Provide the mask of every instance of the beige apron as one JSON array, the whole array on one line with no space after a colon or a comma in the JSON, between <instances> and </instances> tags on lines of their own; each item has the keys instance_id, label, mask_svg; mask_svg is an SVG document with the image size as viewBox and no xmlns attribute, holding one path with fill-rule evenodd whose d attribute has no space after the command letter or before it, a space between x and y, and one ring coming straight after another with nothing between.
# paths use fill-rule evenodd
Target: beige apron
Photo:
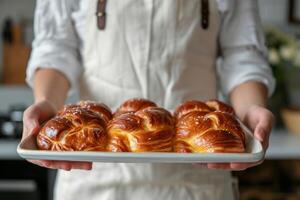
<instances>
[{"instance_id":1,"label":"beige apron","mask_svg":"<svg viewBox=\"0 0 300 200\"><path fill-rule=\"evenodd\" d=\"M215 64L219 18L217 5L214 0L209 1L210 5L209 27L206 31L201 27L200 0L107 0L106 11L106 26L104 30L98 30L95 14L97 0L90 0L91 8L87 18L86 39L83 45L82 57L85 70L81 80L80 89L80 95L82 99L101 101L107 104L114 109L122 102L128 98L137 97L147 98L170 110L183 101L190 99L208 99L216 97L216 85ZM213 200L219 200L233 199L231 183L231 177L229 172L208 170L197 165L183 164L152 164L94 163L93 170L89 171L72 170L71 172L59 171L57 180L55 194L56 200L99 199L104 200L141 200L155 199L190 200L194 199Z\"/></svg>"}]
</instances>

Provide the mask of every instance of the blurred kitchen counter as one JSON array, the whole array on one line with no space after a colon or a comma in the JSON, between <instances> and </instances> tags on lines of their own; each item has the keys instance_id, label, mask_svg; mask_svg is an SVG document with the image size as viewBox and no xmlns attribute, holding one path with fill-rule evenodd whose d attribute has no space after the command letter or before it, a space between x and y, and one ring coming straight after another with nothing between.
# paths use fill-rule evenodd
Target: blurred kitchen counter
<instances>
[{"instance_id":1,"label":"blurred kitchen counter","mask_svg":"<svg viewBox=\"0 0 300 200\"><path fill-rule=\"evenodd\" d=\"M266 158L269 160L277 160L296 159L300 159L300 135L293 134L289 133L286 129L275 129L272 133L270 137L270 143L269 147L267 151Z\"/></svg>"},{"instance_id":2,"label":"blurred kitchen counter","mask_svg":"<svg viewBox=\"0 0 300 200\"><path fill-rule=\"evenodd\" d=\"M20 140L8 139L0 139L0 160L19 160L21 159L17 153L17 151L16 151L19 141Z\"/></svg>"}]
</instances>

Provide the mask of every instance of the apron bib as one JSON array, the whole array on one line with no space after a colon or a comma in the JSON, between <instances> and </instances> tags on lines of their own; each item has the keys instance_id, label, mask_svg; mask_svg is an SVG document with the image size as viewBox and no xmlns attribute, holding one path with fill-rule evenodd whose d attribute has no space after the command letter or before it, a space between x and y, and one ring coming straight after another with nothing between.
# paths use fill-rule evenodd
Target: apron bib
<instances>
[{"instance_id":1,"label":"apron bib","mask_svg":"<svg viewBox=\"0 0 300 200\"><path fill-rule=\"evenodd\" d=\"M97 0L89 0L90 5L89 14L87 14L86 39L83 43L82 57L84 68L80 84L80 99L100 101L115 109L126 99L136 97L143 97L154 101L159 105L172 111L179 104L186 100L195 99L205 100L215 98L217 88L215 68L219 22L219 15L217 5L214 0L163 0L107 0L105 7L106 12L96 16ZM199 166L187 164L154 164L94 163L92 171L73 170L69 172L59 170L55 192L56 200L98 199L105 200L146 200L155 199L190 200L194 199L213 200L232 200L231 176L229 172L208 170ZM99 25L99 17L101 17L101 23L102 29Z\"/></svg>"},{"instance_id":2,"label":"apron bib","mask_svg":"<svg viewBox=\"0 0 300 200\"><path fill-rule=\"evenodd\" d=\"M216 97L216 77L215 68L217 39L219 24L218 10L215 1L210 1L210 23L207 29L202 29L200 17L201 5L200 0L168 0L164 1L152 0L122 0L122 2L115 0L107 0L106 7L106 28L100 31L97 26L97 18L94 13L97 4L96 0L91 0L91 12L88 16L86 32L86 39L83 46L83 60L85 71L81 78L80 93L82 99L102 101L114 109L127 99L134 97L143 97L154 101L165 108L173 110L178 104L189 99L200 99L204 100Z\"/></svg>"}]
</instances>

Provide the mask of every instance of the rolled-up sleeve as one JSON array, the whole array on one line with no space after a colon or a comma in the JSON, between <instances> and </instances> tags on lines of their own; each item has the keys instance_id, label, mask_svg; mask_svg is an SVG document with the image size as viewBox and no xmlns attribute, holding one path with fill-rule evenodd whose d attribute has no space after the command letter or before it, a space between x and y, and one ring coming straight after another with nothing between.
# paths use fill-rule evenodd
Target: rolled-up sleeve
<instances>
[{"instance_id":1,"label":"rolled-up sleeve","mask_svg":"<svg viewBox=\"0 0 300 200\"><path fill-rule=\"evenodd\" d=\"M77 81L82 70L78 48L78 40L71 17L72 8L71 3L73 1L61 0L38 0L36 5L34 26L35 38L32 45L32 50L27 69L26 81L32 87L35 71L39 68L47 68L54 69L62 73L67 78L71 85L71 90L77 87Z\"/></svg>"},{"instance_id":2,"label":"rolled-up sleeve","mask_svg":"<svg viewBox=\"0 0 300 200\"><path fill-rule=\"evenodd\" d=\"M269 96L273 93L275 86L275 81L273 77L271 69L268 64L267 55L267 50L265 44L264 34L260 19L257 0L246 1L236 0L230 0L225 10L221 11L222 20L219 40L221 61L218 66L217 69L221 91L226 96L237 86L248 81L257 81L265 84L268 89Z\"/></svg>"}]
</instances>

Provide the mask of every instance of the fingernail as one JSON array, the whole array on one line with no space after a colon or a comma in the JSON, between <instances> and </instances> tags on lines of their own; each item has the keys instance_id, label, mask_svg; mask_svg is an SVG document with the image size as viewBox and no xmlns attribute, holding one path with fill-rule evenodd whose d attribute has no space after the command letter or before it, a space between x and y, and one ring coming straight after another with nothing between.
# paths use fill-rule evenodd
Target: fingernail
<instances>
[{"instance_id":1,"label":"fingernail","mask_svg":"<svg viewBox=\"0 0 300 200\"><path fill-rule=\"evenodd\" d=\"M84 168L87 170L92 170L92 164L87 166Z\"/></svg>"},{"instance_id":2,"label":"fingernail","mask_svg":"<svg viewBox=\"0 0 300 200\"><path fill-rule=\"evenodd\" d=\"M70 168L60 168L66 171L70 171L72 169Z\"/></svg>"},{"instance_id":3,"label":"fingernail","mask_svg":"<svg viewBox=\"0 0 300 200\"><path fill-rule=\"evenodd\" d=\"M264 135L264 130L261 128L260 127L257 131L256 138L257 136L257 140L258 138L261 142L264 141L265 133Z\"/></svg>"},{"instance_id":4,"label":"fingernail","mask_svg":"<svg viewBox=\"0 0 300 200\"><path fill-rule=\"evenodd\" d=\"M49 168L51 165L51 161L43 161L42 163L44 167Z\"/></svg>"},{"instance_id":5,"label":"fingernail","mask_svg":"<svg viewBox=\"0 0 300 200\"><path fill-rule=\"evenodd\" d=\"M29 133L32 134L36 133L39 129L40 128L38 123L34 122L32 123L31 123L28 129Z\"/></svg>"}]
</instances>

